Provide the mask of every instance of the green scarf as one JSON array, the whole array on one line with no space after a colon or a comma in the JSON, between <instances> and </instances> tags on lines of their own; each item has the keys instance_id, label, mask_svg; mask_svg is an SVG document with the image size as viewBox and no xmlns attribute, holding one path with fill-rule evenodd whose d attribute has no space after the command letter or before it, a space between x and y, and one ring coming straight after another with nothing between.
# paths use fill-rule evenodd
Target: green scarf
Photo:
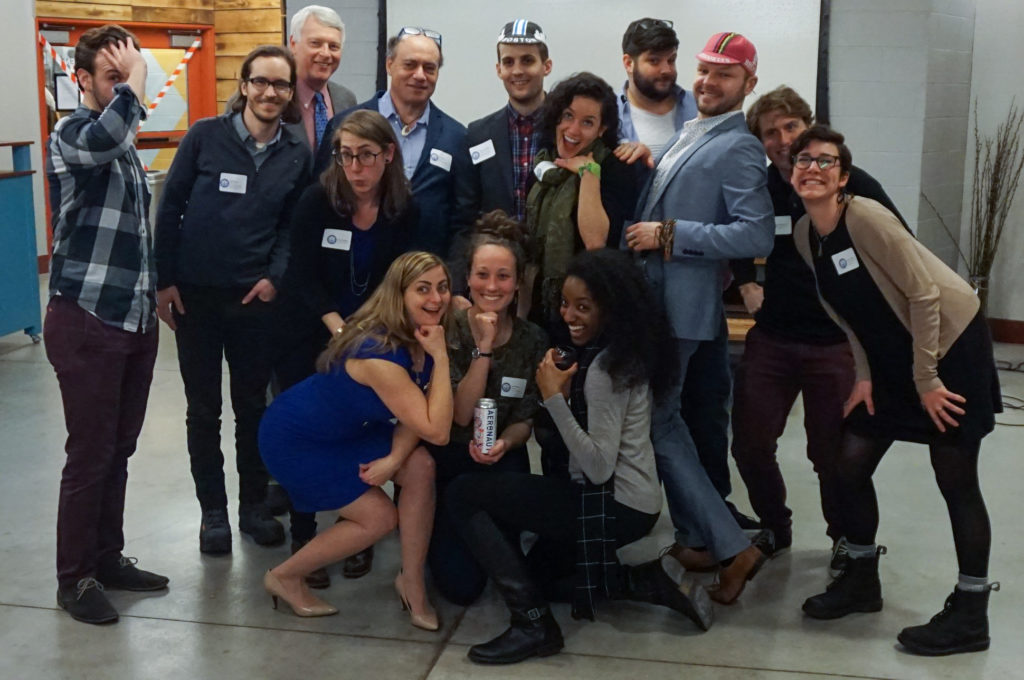
<instances>
[{"instance_id":1,"label":"green scarf","mask_svg":"<svg viewBox=\"0 0 1024 680\"><path fill-rule=\"evenodd\" d=\"M580 178L578 174L562 168L554 168L548 170L533 186L527 198L527 227L536 244L536 258L540 264L539 281L535 282L533 295L534 309L540 311L544 320L559 307L562 285L569 261L575 253L577 226L572 217L578 203ZM599 137L579 155L593 153L594 161L602 165L610 152ZM535 166L542 161L555 161L556 153L548 149L543 149L535 155Z\"/></svg>"}]
</instances>

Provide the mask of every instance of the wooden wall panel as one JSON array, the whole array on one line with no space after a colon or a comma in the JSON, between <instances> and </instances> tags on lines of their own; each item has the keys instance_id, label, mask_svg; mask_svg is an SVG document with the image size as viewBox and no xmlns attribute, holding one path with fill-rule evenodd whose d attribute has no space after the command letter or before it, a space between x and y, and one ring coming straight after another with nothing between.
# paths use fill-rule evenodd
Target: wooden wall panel
<instances>
[{"instance_id":1,"label":"wooden wall panel","mask_svg":"<svg viewBox=\"0 0 1024 680\"><path fill-rule=\"evenodd\" d=\"M191 9L214 10L216 7L216 0L123 0L128 4L130 4L135 7L149 7L172 8ZM279 5L281 0L278 0Z\"/></svg>"},{"instance_id":2,"label":"wooden wall panel","mask_svg":"<svg viewBox=\"0 0 1024 680\"><path fill-rule=\"evenodd\" d=\"M216 62L216 77L218 80L233 79L237 79L240 74L242 64L244 60L244 56L218 56Z\"/></svg>"},{"instance_id":3,"label":"wooden wall panel","mask_svg":"<svg viewBox=\"0 0 1024 680\"><path fill-rule=\"evenodd\" d=\"M280 9L265 9L243 10L216 10L215 28L218 34L229 33L251 33L280 31L282 26L282 17Z\"/></svg>"},{"instance_id":4,"label":"wooden wall panel","mask_svg":"<svg viewBox=\"0 0 1024 680\"><path fill-rule=\"evenodd\" d=\"M132 9L129 5L110 4L66 2L55 0L36 0L36 15L40 17L89 19L95 20L128 21L132 20Z\"/></svg>"},{"instance_id":5,"label":"wooden wall panel","mask_svg":"<svg viewBox=\"0 0 1024 680\"><path fill-rule=\"evenodd\" d=\"M195 9L171 7L143 7L135 6L133 10L132 20L140 22L188 24L214 24L215 12L211 9Z\"/></svg>"},{"instance_id":6,"label":"wooden wall panel","mask_svg":"<svg viewBox=\"0 0 1024 680\"><path fill-rule=\"evenodd\" d=\"M246 56L254 47L265 44L282 44L282 37L281 32L275 33L216 34L216 52L218 56Z\"/></svg>"},{"instance_id":7,"label":"wooden wall panel","mask_svg":"<svg viewBox=\"0 0 1024 680\"><path fill-rule=\"evenodd\" d=\"M223 105L238 88L238 79L232 79L230 80L217 80L217 99L219 104L218 111L223 110Z\"/></svg>"},{"instance_id":8,"label":"wooden wall panel","mask_svg":"<svg viewBox=\"0 0 1024 680\"><path fill-rule=\"evenodd\" d=\"M216 9L220 10L241 9L260 9L264 8L283 9L281 0L216 0Z\"/></svg>"}]
</instances>

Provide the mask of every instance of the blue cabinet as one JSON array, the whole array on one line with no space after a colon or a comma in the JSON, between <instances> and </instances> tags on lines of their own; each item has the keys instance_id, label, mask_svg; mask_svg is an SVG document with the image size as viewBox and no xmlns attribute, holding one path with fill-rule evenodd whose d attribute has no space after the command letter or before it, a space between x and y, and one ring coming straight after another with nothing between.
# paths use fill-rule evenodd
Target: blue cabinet
<instances>
[{"instance_id":1,"label":"blue cabinet","mask_svg":"<svg viewBox=\"0 0 1024 680\"><path fill-rule=\"evenodd\" d=\"M38 343L41 330L40 300L33 199L32 173L29 149L30 142L0 142L0 146L12 147L13 171L0 171L0 336L22 330Z\"/></svg>"}]
</instances>

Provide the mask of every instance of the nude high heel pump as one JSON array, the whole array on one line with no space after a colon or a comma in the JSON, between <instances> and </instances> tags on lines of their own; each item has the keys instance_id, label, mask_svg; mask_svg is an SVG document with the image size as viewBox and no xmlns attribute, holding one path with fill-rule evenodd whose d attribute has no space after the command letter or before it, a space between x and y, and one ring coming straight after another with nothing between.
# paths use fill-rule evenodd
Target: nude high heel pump
<instances>
[{"instance_id":1,"label":"nude high heel pump","mask_svg":"<svg viewBox=\"0 0 1024 680\"><path fill-rule=\"evenodd\" d=\"M436 612L432 610L422 613L416 613L412 609L405 594L403 577L403 573L400 571L395 580L395 588L402 604L402 608L409 611L410 621L413 626L429 631L437 631L439 628L439 621Z\"/></svg>"},{"instance_id":2,"label":"nude high heel pump","mask_svg":"<svg viewBox=\"0 0 1024 680\"><path fill-rule=\"evenodd\" d=\"M265 590L271 595L274 609L277 609L279 598L289 605L295 615L301 617L316 617L333 615L338 613L338 609L331 605L315 598L317 602L310 606L301 606L291 601L285 592L280 580L268 570L265 575L263 581Z\"/></svg>"}]
</instances>

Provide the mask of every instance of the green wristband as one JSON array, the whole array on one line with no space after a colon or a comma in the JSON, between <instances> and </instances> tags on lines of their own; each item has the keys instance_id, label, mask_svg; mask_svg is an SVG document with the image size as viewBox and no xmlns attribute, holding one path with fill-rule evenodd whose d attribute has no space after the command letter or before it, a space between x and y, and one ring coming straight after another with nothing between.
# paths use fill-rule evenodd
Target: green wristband
<instances>
[{"instance_id":1,"label":"green wristband","mask_svg":"<svg viewBox=\"0 0 1024 680\"><path fill-rule=\"evenodd\" d=\"M579 168L578 173L582 179L584 172L589 172L599 179L601 175L601 166L597 163L593 161L590 161Z\"/></svg>"}]
</instances>

